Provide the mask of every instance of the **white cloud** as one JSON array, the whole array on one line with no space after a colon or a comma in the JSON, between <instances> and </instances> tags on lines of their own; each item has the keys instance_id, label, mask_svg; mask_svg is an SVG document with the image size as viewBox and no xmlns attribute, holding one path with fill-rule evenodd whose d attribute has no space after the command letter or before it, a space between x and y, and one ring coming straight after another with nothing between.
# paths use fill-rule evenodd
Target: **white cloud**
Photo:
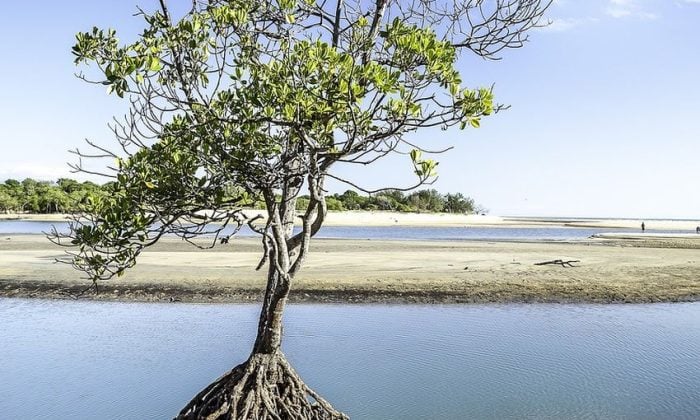
<instances>
[{"instance_id":1,"label":"white cloud","mask_svg":"<svg viewBox=\"0 0 700 420\"><path fill-rule=\"evenodd\" d=\"M540 28L541 31L550 32L562 32L566 31L589 24L594 23L599 20L595 18L552 18L549 25Z\"/></svg>"},{"instance_id":2,"label":"white cloud","mask_svg":"<svg viewBox=\"0 0 700 420\"><path fill-rule=\"evenodd\" d=\"M604 10L605 14L611 17L619 19L620 18L634 18L646 20L653 20L659 17L655 14L646 10L639 4L637 0L609 0L607 6ZM700 2L700 0L683 0L686 1Z\"/></svg>"},{"instance_id":3,"label":"white cloud","mask_svg":"<svg viewBox=\"0 0 700 420\"><path fill-rule=\"evenodd\" d=\"M700 0L676 0L675 2L674 0L674 5L678 8L683 8L687 6L691 7L695 7L699 5L700 5Z\"/></svg>"},{"instance_id":4,"label":"white cloud","mask_svg":"<svg viewBox=\"0 0 700 420\"><path fill-rule=\"evenodd\" d=\"M612 7L606 9L605 13L609 16L616 18L620 18L628 16L629 16L633 13L631 11L623 8Z\"/></svg>"},{"instance_id":5,"label":"white cloud","mask_svg":"<svg viewBox=\"0 0 700 420\"><path fill-rule=\"evenodd\" d=\"M653 12L649 2L642 0L603 0L602 5L596 6L599 7L597 14L593 9L587 12L598 15L602 12L605 16L616 19L654 20L660 18L657 14ZM562 32L589 25L600 21L599 17L570 17L566 18L550 18L550 25L539 29L544 32ZM554 0L556 6L563 6L571 0ZM564 13L565 8L555 9L564 14L572 14L573 10ZM700 0L680 0L678 1L689 2L700 4Z\"/></svg>"}]
</instances>

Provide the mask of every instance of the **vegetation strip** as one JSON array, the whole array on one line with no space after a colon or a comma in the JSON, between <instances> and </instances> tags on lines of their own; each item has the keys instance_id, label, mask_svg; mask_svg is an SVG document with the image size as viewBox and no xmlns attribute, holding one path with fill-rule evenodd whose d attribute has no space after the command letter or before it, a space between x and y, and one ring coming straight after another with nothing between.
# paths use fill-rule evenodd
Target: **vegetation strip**
<instances>
[{"instance_id":1,"label":"vegetation strip","mask_svg":"<svg viewBox=\"0 0 700 420\"><path fill-rule=\"evenodd\" d=\"M109 192L114 183L100 185L89 181L81 182L63 177L54 182L27 178L22 181L7 179L0 186L0 212L22 214L49 214L80 211L89 199L95 201ZM475 213L482 214L486 213L486 209L476 204L474 200L460 193L451 193L443 194L434 189L417 190L407 194L399 190L390 189L371 195L363 195L353 190L348 190L341 194L331 194L326 197L328 211L363 210L380 210L402 212L423 212L469 214ZM263 199L253 197L247 205L254 209L266 209ZM309 195L300 195L295 206L299 210L305 209L309 202Z\"/></svg>"}]
</instances>

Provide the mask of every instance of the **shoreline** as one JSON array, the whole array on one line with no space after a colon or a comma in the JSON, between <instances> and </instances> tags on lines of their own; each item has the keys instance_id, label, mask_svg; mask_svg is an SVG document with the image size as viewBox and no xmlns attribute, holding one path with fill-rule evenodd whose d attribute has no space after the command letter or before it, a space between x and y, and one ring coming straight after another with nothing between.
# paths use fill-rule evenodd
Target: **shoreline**
<instances>
[{"instance_id":1,"label":"shoreline","mask_svg":"<svg viewBox=\"0 0 700 420\"><path fill-rule=\"evenodd\" d=\"M382 292L362 290L325 290L293 289L290 293L288 304L340 304L355 305L376 304L399 305L473 305L496 304L500 305L517 304L587 304L602 305L677 303L689 303L700 302L700 294L662 298L651 296L627 296L623 293L614 293L586 298L566 296L533 296L523 295L504 298L499 294L483 295L462 294L446 292ZM229 290L225 291L170 288L162 291L154 291L159 288L155 285L125 290L120 287L101 286L99 294L87 293L77 296L85 286L68 287L48 284L14 283L12 290L0 290L0 299L33 299L108 302L143 303L237 304L258 304L262 302L263 290Z\"/></svg>"},{"instance_id":2,"label":"shoreline","mask_svg":"<svg viewBox=\"0 0 700 420\"><path fill-rule=\"evenodd\" d=\"M408 213L384 211L343 211L328 213L324 226L341 226L354 227L358 226L373 227L387 227L391 226L412 227L453 227L526 228L530 227L569 228L624 229L640 229L641 219L624 219L541 217L522 217L500 216L469 214L433 213ZM700 226L700 220L667 220L649 219L645 221L647 230L654 231L684 231L690 234L696 234L696 227ZM61 222L66 221L68 214L0 214L0 221L18 221ZM248 210L243 211L250 217L261 214L263 210Z\"/></svg>"},{"instance_id":3,"label":"shoreline","mask_svg":"<svg viewBox=\"0 0 700 420\"><path fill-rule=\"evenodd\" d=\"M640 303L700 301L700 240L696 238L646 237L635 239L602 238L571 242L421 241L354 240L348 239L317 239L307 262L292 286L290 302L416 304L519 303ZM230 244L203 252L178 240L168 239L143 253L136 267L121 278L100 283L100 294L85 293L79 299L146 302L249 303L261 301L266 274L253 269L260 257L259 240L252 238L235 238ZM13 235L0 241L0 297L72 299L91 284L68 265L53 263L62 250L49 243L40 235ZM556 259L578 260L573 267L536 264Z\"/></svg>"}]
</instances>

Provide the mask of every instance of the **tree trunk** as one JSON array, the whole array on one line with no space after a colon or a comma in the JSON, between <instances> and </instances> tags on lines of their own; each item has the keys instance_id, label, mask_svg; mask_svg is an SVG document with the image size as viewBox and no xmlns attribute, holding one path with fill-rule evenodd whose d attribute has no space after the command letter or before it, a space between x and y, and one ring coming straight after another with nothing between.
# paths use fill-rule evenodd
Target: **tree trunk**
<instances>
[{"instance_id":1,"label":"tree trunk","mask_svg":"<svg viewBox=\"0 0 700 420\"><path fill-rule=\"evenodd\" d=\"M293 275L290 259L296 247L287 248L294 211L283 211L284 216L269 214L276 217L267 253L269 267L266 291L260 315L256 340L251 354L247 361L239 365L203 390L178 414L177 419L314 419L348 419L345 415L334 408L305 384L287 361L281 350L283 323L283 313L287 300Z\"/></svg>"},{"instance_id":2,"label":"tree trunk","mask_svg":"<svg viewBox=\"0 0 700 420\"><path fill-rule=\"evenodd\" d=\"M283 321L283 314L290 288L289 281L284 279L284 273L279 273L272 262L268 271L268 280L267 287L259 319L257 336L253 349L253 354L272 354L280 349L281 344Z\"/></svg>"}]
</instances>

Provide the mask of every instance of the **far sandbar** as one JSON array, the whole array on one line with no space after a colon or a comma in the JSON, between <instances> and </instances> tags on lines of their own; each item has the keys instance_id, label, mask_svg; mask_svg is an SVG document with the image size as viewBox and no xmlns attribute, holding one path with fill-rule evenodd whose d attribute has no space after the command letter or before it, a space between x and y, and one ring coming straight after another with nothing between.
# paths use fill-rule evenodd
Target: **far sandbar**
<instances>
[{"instance_id":1,"label":"far sandbar","mask_svg":"<svg viewBox=\"0 0 700 420\"><path fill-rule=\"evenodd\" d=\"M541 227L564 228L591 228L616 230L621 229L638 229L641 233L641 226L642 220L634 219L567 218L547 217L509 217L490 215L442 213L421 213L378 211L344 211L336 212L330 211L324 223L325 226L361 226L380 227L397 226L420 227L465 227L472 226L495 227ZM651 219L644 222L646 229L653 231L669 231L695 233L697 228L700 224L700 220L657 220ZM18 220L60 222L68 220L68 215L62 214L26 214L0 214L0 220ZM264 214L265 210L247 209L243 211L250 217Z\"/></svg>"}]
</instances>

